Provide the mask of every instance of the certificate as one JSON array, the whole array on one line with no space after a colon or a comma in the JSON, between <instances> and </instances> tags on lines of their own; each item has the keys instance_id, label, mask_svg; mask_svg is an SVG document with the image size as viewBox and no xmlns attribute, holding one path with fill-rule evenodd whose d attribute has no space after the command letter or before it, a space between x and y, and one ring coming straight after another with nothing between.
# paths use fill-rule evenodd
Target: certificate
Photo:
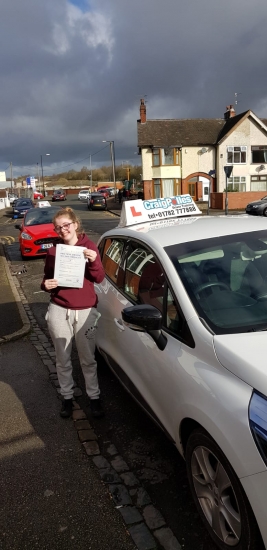
<instances>
[{"instance_id":1,"label":"certificate","mask_svg":"<svg viewBox=\"0 0 267 550\"><path fill-rule=\"evenodd\" d=\"M58 285L64 287L83 288L85 266L86 260L83 253L85 247L67 245L61 244L57 244L56 247L55 266L54 273L54 279L58 280Z\"/></svg>"}]
</instances>

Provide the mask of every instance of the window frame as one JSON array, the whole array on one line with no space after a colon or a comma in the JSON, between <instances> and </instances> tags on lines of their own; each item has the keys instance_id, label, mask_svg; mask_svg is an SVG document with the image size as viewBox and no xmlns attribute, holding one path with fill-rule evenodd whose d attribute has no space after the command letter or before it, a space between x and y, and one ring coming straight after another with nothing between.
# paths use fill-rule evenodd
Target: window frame
<instances>
[{"instance_id":1,"label":"window frame","mask_svg":"<svg viewBox=\"0 0 267 550\"><path fill-rule=\"evenodd\" d=\"M180 166L181 164L181 152L180 148L176 147L169 147L165 146L167 147L153 147L152 150L152 165L153 167L164 166ZM172 150L172 163L167 162L169 163L164 162L165 155L165 151L169 150L168 151ZM155 158L158 158L158 162L155 162Z\"/></svg>"},{"instance_id":2,"label":"window frame","mask_svg":"<svg viewBox=\"0 0 267 550\"><path fill-rule=\"evenodd\" d=\"M230 192L235 192L235 185L238 186L238 192L246 192L246 176L232 176L227 179L227 190ZM244 186L244 190L239 188L241 187L239 186ZM231 185L234 188L232 189L231 190ZM234 181L238 179L240 180L238 181ZM243 179L245 181L240 181Z\"/></svg>"},{"instance_id":3,"label":"window frame","mask_svg":"<svg viewBox=\"0 0 267 550\"><path fill-rule=\"evenodd\" d=\"M247 146L232 146L230 145L226 147L226 155L227 159L226 160L227 164L234 165L238 164L237 165L241 164L243 165L247 164ZM240 161L235 161L234 156L239 152L240 154ZM245 161L242 161L242 153L245 153ZM229 154L232 154L233 156L233 160L229 160Z\"/></svg>"},{"instance_id":4,"label":"window frame","mask_svg":"<svg viewBox=\"0 0 267 550\"><path fill-rule=\"evenodd\" d=\"M260 164L267 163L267 160L262 159L264 160L253 161L253 152L263 151L263 152L266 151L266 159L267 157L267 145L263 145L261 146L251 146L251 164Z\"/></svg>"}]
</instances>

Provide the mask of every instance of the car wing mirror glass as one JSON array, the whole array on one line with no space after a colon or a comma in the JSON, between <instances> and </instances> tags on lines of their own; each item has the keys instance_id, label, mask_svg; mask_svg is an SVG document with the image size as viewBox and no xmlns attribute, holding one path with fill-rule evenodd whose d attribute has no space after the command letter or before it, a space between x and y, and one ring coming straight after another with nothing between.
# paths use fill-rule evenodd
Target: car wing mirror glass
<instances>
[{"instance_id":1,"label":"car wing mirror glass","mask_svg":"<svg viewBox=\"0 0 267 550\"><path fill-rule=\"evenodd\" d=\"M14 227L19 230L23 229L22 228L22 224L16 224Z\"/></svg>"}]
</instances>

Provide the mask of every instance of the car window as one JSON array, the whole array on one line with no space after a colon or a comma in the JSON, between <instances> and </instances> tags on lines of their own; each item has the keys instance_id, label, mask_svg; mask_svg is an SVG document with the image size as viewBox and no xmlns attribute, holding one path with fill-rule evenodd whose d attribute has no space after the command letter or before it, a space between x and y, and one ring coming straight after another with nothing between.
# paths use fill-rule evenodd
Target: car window
<instances>
[{"instance_id":1,"label":"car window","mask_svg":"<svg viewBox=\"0 0 267 550\"><path fill-rule=\"evenodd\" d=\"M107 239L105 242L103 254L102 261L106 274L112 281L116 283L118 282L119 266L121 260L123 249L124 244L123 240L115 239Z\"/></svg>"},{"instance_id":2,"label":"car window","mask_svg":"<svg viewBox=\"0 0 267 550\"><path fill-rule=\"evenodd\" d=\"M129 298L137 303L144 304L148 304L157 308L162 314L162 323L164 328L171 332L173 336L180 338L193 348L194 343L188 327L178 304L175 299L166 277L162 266L155 256L146 248L133 243L128 243L128 248L127 257L125 263L124 292Z\"/></svg>"}]
</instances>

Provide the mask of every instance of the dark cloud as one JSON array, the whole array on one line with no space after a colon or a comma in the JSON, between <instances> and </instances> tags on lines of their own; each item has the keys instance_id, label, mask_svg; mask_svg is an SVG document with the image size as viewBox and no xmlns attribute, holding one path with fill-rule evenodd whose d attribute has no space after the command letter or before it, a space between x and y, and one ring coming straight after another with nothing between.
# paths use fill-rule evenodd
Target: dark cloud
<instances>
[{"instance_id":1,"label":"dark cloud","mask_svg":"<svg viewBox=\"0 0 267 550\"><path fill-rule=\"evenodd\" d=\"M0 171L12 161L15 173L24 173L39 162L41 154L50 153L47 163L52 171L59 171L64 166L83 159L91 154L93 165L109 161L109 148L103 148L102 139L115 140L116 160L136 160L136 121L139 116L139 99L146 94L148 118L222 117L226 105L235 101L235 92L239 93L237 112L251 108L259 116L267 116L265 76L266 24L264 0L237 0L234 4L227 0L189 0L185 3L181 0L137 0L130 2L123 0L71 0L48 0L44 2L33 0L2 0L1 11L0 61L2 73L0 93Z\"/></svg>"}]
</instances>

